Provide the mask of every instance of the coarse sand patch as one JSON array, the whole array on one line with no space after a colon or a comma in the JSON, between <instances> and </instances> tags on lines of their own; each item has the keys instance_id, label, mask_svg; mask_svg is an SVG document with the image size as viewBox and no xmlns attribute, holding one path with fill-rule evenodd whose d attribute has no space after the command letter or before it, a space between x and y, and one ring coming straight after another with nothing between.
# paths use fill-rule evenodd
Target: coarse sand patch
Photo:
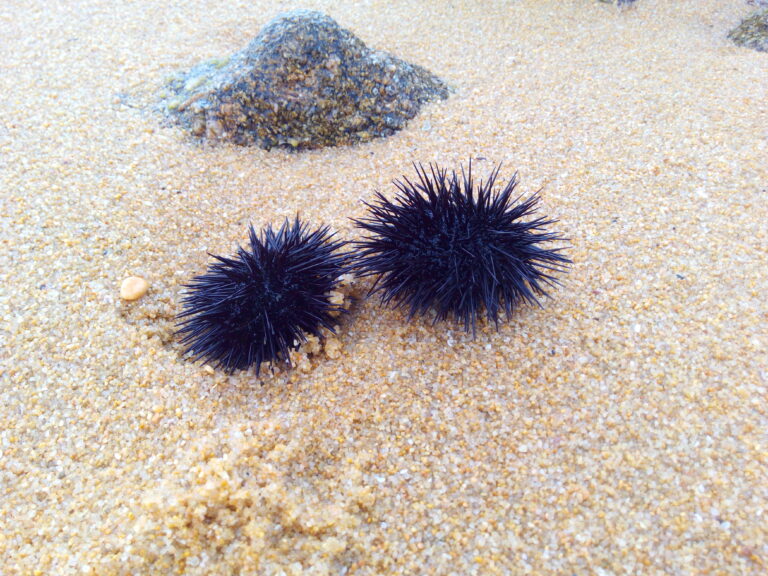
<instances>
[{"instance_id":1,"label":"coarse sand patch","mask_svg":"<svg viewBox=\"0 0 768 576\"><path fill-rule=\"evenodd\" d=\"M626 9L590 0L530 0L476 2L230 1L4 0L0 6L0 557L0 574L764 574L768 568L768 309L768 55L732 46L726 34L754 9L741 0L639 0ZM519 170L522 191L542 190L542 209L571 241L572 270L542 309L526 308L498 328L481 321L475 340L453 322L434 325L363 299L371 281L352 284L348 296L358 298L333 341L313 341L294 356L295 369L227 374L185 360L173 332L183 284L206 269L210 253L227 254L246 241L247 229L296 215L355 239L351 217L360 217L375 189L391 196L393 179L412 174L412 160L456 168L471 157L479 175L503 161L502 179ZM371 46L430 69L455 90L446 101L429 105L398 134L363 145L294 153L196 142L156 113L156 96L170 74L243 47L276 13L297 8L322 10ZM135 302L120 298L122 280L143 277L151 288Z\"/></svg>"}]
</instances>

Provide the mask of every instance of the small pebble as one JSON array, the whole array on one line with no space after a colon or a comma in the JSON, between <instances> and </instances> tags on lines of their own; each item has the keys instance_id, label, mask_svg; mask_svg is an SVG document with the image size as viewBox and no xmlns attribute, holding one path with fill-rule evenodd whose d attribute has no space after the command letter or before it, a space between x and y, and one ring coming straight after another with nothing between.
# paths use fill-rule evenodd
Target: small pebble
<instances>
[{"instance_id":1,"label":"small pebble","mask_svg":"<svg viewBox=\"0 0 768 576\"><path fill-rule=\"evenodd\" d=\"M124 279L121 284L120 293L121 298L127 301L133 301L142 297L147 291L149 287L148 283L144 278L131 276Z\"/></svg>"}]
</instances>

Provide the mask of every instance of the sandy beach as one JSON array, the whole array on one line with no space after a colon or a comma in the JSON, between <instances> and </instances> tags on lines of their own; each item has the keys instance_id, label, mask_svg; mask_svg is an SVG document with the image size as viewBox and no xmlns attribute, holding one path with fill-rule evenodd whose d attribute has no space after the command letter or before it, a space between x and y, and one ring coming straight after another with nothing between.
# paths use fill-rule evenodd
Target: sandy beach
<instances>
[{"instance_id":1,"label":"sandy beach","mask_svg":"<svg viewBox=\"0 0 768 576\"><path fill-rule=\"evenodd\" d=\"M0 7L0 524L0 574L200 574L338 575L409 574L766 574L768 563L768 54L735 47L726 34L756 8L741 0L639 0L626 9L590 0L454 2L316 1L5 0ZM186 359L173 331L185 282L206 270L210 254L229 254L246 241L249 222L258 228L298 214L314 224L328 224L347 240L360 236L350 219L361 217L375 190L393 197L392 180L413 173L412 162L436 162L455 170L470 159L482 177L501 161L503 181L519 172L521 192L541 191L541 209L570 240L571 271L541 309L524 308L498 328L482 320L474 338L457 322L436 324L364 299L372 280L356 281L347 291L356 301L334 338L301 347L292 370L226 373ZM200 143L157 113L158 96L169 75L243 48L273 16L295 8L321 10L373 47L430 69L454 90L447 100L428 105L400 133L370 143L302 152ZM133 303L120 299L120 282L131 275L146 278L150 291Z\"/></svg>"}]
</instances>

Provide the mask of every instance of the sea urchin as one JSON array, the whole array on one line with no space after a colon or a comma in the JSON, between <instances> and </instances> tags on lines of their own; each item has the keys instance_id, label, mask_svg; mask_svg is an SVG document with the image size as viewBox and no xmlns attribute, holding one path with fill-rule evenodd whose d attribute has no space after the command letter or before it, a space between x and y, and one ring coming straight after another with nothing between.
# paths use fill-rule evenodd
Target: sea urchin
<instances>
[{"instance_id":1,"label":"sea urchin","mask_svg":"<svg viewBox=\"0 0 768 576\"><path fill-rule=\"evenodd\" d=\"M564 271L571 261L560 253L563 248L544 248L543 243L564 240L560 235L545 230L554 220L532 216L540 199L537 193L520 203L521 196L513 197L518 181L516 173L500 192L492 193L501 165L493 170L486 182L474 185L471 161L468 171L457 174L430 164L428 173L422 165L415 165L419 181L394 181L399 193L392 202L377 191L375 204L365 203L369 210L368 216L354 222L369 235L354 244L359 250L354 263L360 276L378 275L371 292L381 292L382 303L409 308L409 319L417 314L424 314L433 306L436 311L435 321L444 320L450 313L464 322L465 331L474 330L477 317L484 306L488 318L498 326L499 311L503 308L508 316L523 302L538 304L538 296L546 296L545 287L558 284L554 274Z\"/></svg>"},{"instance_id":2,"label":"sea urchin","mask_svg":"<svg viewBox=\"0 0 768 576\"><path fill-rule=\"evenodd\" d=\"M262 362L287 361L289 350L305 340L305 333L318 335L323 327L333 332L333 316L343 309L331 302L328 295L337 285L340 276L347 271L346 254L336 252L345 243L333 240L328 226L312 231L297 216L292 226L287 219L276 233L269 225L259 237L251 225L249 229L250 251L239 247L236 256L231 258L212 255L217 261L209 266L206 274L194 278L187 287L178 333L183 337L181 341L195 360L204 359L230 371L255 365L258 374Z\"/></svg>"}]
</instances>

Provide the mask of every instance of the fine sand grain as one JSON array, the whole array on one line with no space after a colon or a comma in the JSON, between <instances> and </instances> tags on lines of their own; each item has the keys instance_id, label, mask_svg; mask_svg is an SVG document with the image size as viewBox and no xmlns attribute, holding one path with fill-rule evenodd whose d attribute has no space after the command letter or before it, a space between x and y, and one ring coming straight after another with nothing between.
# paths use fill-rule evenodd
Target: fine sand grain
<instances>
[{"instance_id":1,"label":"fine sand grain","mask_svg":"<svg viewBox=\"0 0 768 576\"><path fill-rule=\"evenodd\" d=\"M768 569L768 311L768 55L732 46L726 35L752 9L742 0L639 0L627 10L590 0L537 0L470 2L314 1L2 0L0 15L0 574L765 574ZM359 217L375 189L392 195L391 180L412 172L412 160L457 167L471 156L482 174L501 161L505 179L519 169L523 191L542 190L542 208L571 240L572 271L542 309L524 309L497 330L483 321L474 340L452 323L435 325L360 299L335 339L303 347L294 369L229 375L186 361L172 331L184 282L205 270L209 253L228 253L245 240L249 221L259 227L298 213L354 239L350 217ZM242 48L270 18L294 7L323 10L369 44L431 69L456 90L447 101L429 106L398 135L363 145L295 154L226 145L200 145L154 113L155 97L168 75ZM134 275L148 281L148 293L131 303L120 298L121 281ZM347 290L361 298L371 283L362 281Z\"/></svg>"}]
</instances>

